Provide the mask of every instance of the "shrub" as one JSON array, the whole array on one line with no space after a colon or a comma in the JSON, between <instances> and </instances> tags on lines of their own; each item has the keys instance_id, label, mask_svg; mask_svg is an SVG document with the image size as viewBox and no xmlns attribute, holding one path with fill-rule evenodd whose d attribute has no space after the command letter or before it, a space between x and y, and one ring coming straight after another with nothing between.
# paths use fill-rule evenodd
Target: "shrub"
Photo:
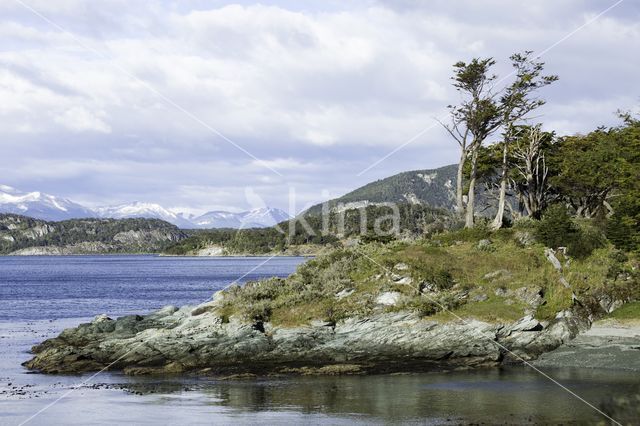
<instances>
[{"instance_id":1,"label":"shrub","mask_svg":"<svg viewBox=\"0 0 640 426\"><path fill-rule=\"evenodd\" d=\"M591 254L594 249L604 246L606 241L602 232L588 220L583 220L578 224L572 220L565 206L557 204L547 209L542 219L538 224L536 228L535 235L537 239L548 247L554 248L561 247L567 247L569 255L579 258L585 257Z\"/></svg>"},{"instance_id":2,"label":"shrub","mask_svg":"<svg viewBox=\"0 0 640 426\"><path fill-rule=\"evenodd\" d=\"M246 319L257 322L266 322L270 319L272 311L271 301L261 300L263 301L255 302L247 306L244 313Z\"/></svg>"},{"instance_id":3,"label":"shrub","mask_svg":"<svg viewBox=\"0 0 640 426\"><path fill-rule=\"evenodd\" d=\"M404 306L411 309L422 317L425 317L433 315L439 312L448 311L453 311L463 303L459 298L452 294L448 293L444 293L434 297L419 296Z\"/></svg>"},{"instance_id":4,"label":"shrub","mask_svg":"<svg viewBox=\"0 0 640 426\"><path fill-rule=\"evenodd\" d=\"M595 249L603 247L606 245L606 239L601 229L593 224L591 220L582 220L577 224L578 233L574 239L569 241L568 246L568 251L569 255L579 258L583 258L589 256Z\"/></svg>"},{"instance_id":5,"label":"shrub","mask_svg":"<svg viewBox=\"0 0 640 426\"><path fill-rule=\"evenodd\" d=\"M638 226L638 223L629 216L625 216L618 211L606 221L606 236L617 247L623 250L630 251L636 251L640 252L640 230Z\"/></svg>"},{"instance_id":6,"label":"shrub","mask_svg":"<svg viewBox=\"0 0 640 426\"><path fill-rule=\"evenodd\" d=\"M535 230L538 223L535 219L532 218L527 216L528 217L521 217L515 220L513 224L513 228L517 230Z\"/></svg>"},{"instance_id":7,"label":"shrub","mask_svg":"<svg viewBox=\"0 0 640 426\"><path fill-rule=\"evenodd\" d=\"M443 233L437 235L437 239L446 244L451 244L457 241L477 242L483 239L488 239L491 235L491 231L487 225L486 221L479 220L473 228L465 228L458 230Z\"/></svg>"},{"instance_id":8,"label":"shrub","mask_svg":"<svg viewBox=\"0 0 640 426\"><path fill-rule=\"evenodd\" d=\"M431 283L433 283L438 290L445 290L449 289L454 285L454 281L453 277L449 271L443 269L439 269L432 272L431 276L429 279Z\"/></svg>"},{"instance_id":9,"label":"shrub","mask_svg":"<svg viewBox=\"0 0 640 426\"><path fill-rule=\"evenodd\" d=\"M570 216L565 206L557 204L547 209L542 219L537 225L535 232L537 239L548 247L555 248L562 246L567 246L569 241L576 239L579 235L579 230L572 221Z\"/></svg>"}]
</instances>

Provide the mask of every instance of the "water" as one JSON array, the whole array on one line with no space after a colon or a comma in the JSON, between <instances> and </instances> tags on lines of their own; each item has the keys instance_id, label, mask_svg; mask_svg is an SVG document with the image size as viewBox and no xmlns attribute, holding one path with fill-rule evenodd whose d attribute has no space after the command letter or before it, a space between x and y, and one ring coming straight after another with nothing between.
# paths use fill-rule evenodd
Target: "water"
<instances>
[{"instance_id":1,"label":"water","mask_svg":"<svg viewBox=\"0 0 640 426\"><path fill-rule=\"evenodd\" d=\"M4 308L0 311L0 320L51 319L94 316L102 312L115 316L149 311L170 304L177 306L200 303L210 298L214 292L237 280L241 282L275 276L287 276L305 259L297 257L280 257L271 258L250 257L218 258L139 256L71 256L59 257L31 256L25 257L0 257L0 299Z\"/></svg>"},{"instance_id":2,"label":"water","mask_svg":"<svg viewBox=\"0 0 640 426\"><path fill-rule=\"evenodd\" d=\"M304 258L274 258L262 265L266 258L167 258L148 256L84 256L80 257L0 257L0 425L19 424L29 419L28 424L212 424L462 424L474 423L500 424L589 424L607 420L596 411L531 369L520 367L444 373L338 377L282 377L247 380L214 380L209 378L153 377L131 377L106 372L96 376L58 376L30 374L19 365L29 357L27 351L31 345L103 312L111 316L147 312L165 305L195 304L209 298L212 293L248 273L241 281L269 276L287 276ZM597 407L604 407L611 398L639 392L640 376L634 372L558 369L545 371ZM638 419L627 418L625 423L636 424Z\"/></svg>"}]
</instances>

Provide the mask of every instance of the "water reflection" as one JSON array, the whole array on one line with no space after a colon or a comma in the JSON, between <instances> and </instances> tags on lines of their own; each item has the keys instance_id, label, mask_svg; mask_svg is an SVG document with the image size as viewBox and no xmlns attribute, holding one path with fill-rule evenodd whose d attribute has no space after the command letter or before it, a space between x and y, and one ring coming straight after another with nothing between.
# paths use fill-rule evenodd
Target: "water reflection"
<instances>
[{"instance_id":1,"label":"water reflection","mask_svg":"<svg viewBox=\"0 0 640 426\"><path fill-rule=\"evenodd\" d=\"M160 381L152 379L135 379L123 385L128 391L142 394L181 395L199 400L201 404L227 408L237 413L297 413L298 418L321 413L335 419L367 419L374 422L422 422L445 423L473 422L546 423L599 422L605 419L594 410L535 372L525 368L514 367L503 369L490 369L481 371L403 375L323 377L295 377L228 381L210 380ZM639 393L640 375L627 372L576 370L549 371L558 380L594 405L610 411L618 421L632 423L638 419L631 410L618 409L611 398L628 398ZM159 396L154 403L171 404L174 400Z\"/></svg>"}]
</instances>

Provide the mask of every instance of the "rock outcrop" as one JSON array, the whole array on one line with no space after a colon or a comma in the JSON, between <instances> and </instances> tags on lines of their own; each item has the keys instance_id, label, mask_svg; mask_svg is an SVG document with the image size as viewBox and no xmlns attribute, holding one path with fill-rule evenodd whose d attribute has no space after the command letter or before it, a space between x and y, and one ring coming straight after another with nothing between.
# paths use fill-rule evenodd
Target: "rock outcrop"
<instances>
[{"instance_id":1,"label":"rock outcrop","mask_svg":"<svg viewBox=\"0 0 640 426\"><path fill-rule=\"evenodd\" d=\"M198 306L177 308L169 306L145 316L133 315L113 320L102 314L91 322L62 332L59 336L34 347L35 357L23 365L47 373L75 373L109 368L131 374L197 372L201 374L265 373L326 372L356 373L428 370L432 369L471 368L532 359L574 337L584 325L569 313L544 326L529 316L513 324L492 324L475 320L440 322L419 318L414 312L377 313L366 318L349 318L336 324L320 321L294 328L274 327L269 323L246 323L235 317L226 318L216 313L220 298Z\"/></svg>"}]
</instances>

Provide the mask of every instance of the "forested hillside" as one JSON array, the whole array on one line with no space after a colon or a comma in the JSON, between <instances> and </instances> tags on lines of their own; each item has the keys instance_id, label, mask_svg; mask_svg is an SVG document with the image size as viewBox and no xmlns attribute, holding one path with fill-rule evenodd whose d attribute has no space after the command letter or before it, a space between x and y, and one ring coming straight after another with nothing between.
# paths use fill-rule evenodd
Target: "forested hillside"
<instances>
[{"instance_id":1,"label":"forested hillside","mask_svg":"<svg viewBox=\"0 0 640 426\"><path fill-rule=\"evenodd\" d=\"M342 205L350 206L367 203L406 203L421 204L437 208L452 210L455 204L456 165L450 165L439 168L404 172L382 179L375 181L328 202L328 209L334 209ZM322 210L322 204L318 204L307 210L306 214L319 214Z\"/></svg>"},{"instance_id":2,"label":"forested hillside","mask_svg":"<svg viewBox=\"0 0 640 426\"><path fill-rule=\"evenodd\" d=\"M395 224L390 217L394 212L390 207L370 205L361 209L352 209L341 212L333 212L324 219L321 215L307 214L303 217L283 222L272 228L239 230L227 229L200 231L168 248L165 253L177 255L195 254L214 245L222 250L219 254L254 254L281 253L296 254L308 246L339 246L343 240L355 239L385 242L405 237L412 238L441 231L455 226L456 220L448 211L421 205L405 203L397 205L398 220ZM376 231L376 223L380 224Z\"/></svg>"},{"instance_id":3,"label":"forested hillside","mask_svg":"<svg viewBox=\"0 0 640 426\"><path fill-rule=\"evenodd\" d=\"M61 254L158 252L188 236L172 224L156 219L78 219L55 222L46 221L13 214L0 214L0 253L33 254Z\"/></svg>"}]
</instances>

